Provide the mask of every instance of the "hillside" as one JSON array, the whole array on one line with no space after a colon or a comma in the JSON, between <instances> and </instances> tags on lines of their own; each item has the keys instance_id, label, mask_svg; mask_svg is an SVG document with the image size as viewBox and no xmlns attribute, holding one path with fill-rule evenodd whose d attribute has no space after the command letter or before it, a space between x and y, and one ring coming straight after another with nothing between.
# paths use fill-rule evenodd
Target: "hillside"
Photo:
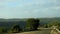
<instances>
[{"instance_id":1,"label":"hillside","mask_svg":"<svg viewBox=\"0 0 60 34\"><path fill-rule=\"evenodd\" d=\"M21 28L24 28L26 21L28 18L24 18L26 19L0 19L0 27L5 27L9 28L10 26L10 28L15 24L17 24L21 26ZM60 21L60 17L55 17L57 18L37 18L40 19L40 25L44 25L45 24L50 23L55 20Z\"/></svg>"}]
</instances>

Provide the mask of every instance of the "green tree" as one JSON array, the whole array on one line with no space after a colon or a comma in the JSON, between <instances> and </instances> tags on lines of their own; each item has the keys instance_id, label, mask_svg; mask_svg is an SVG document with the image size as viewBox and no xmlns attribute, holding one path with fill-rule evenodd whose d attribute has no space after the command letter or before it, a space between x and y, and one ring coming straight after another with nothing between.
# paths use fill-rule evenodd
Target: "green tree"
<instances>
[{"instance_id":1,"label":"green tree","mask_svg":"<svg viewBox=\"0 0 60 34\"><path fill-rule=\"evenodd\" d=\"M19 25L16 25L12 27L12 32L15 33L21 32L22 30Z\"/></svg>"},{"instance_id":2,"label":"green tree","mask_svg":"<svg viewBox=\"0 0 60 34\"><path fill-rule=\"evenodd\" d=\"M31 19L27 19L26 24L26 29L29 30L37 30L37 29L39 25L39 19L29 18Z\"/></svg>"}]
</instances>

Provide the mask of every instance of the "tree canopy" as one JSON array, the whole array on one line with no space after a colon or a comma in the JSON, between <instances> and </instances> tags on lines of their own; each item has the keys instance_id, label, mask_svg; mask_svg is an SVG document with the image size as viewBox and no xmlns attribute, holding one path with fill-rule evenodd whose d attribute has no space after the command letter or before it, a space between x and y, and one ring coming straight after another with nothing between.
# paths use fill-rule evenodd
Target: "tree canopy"
<instances>
[{"instance_id":1,"label":"tree canopy","mask_svg":"<svg viewBox=\"0 0 60 34\"><path fill-rule=\"evenodd\" d=\"M39 25L39 19L29 18L31 19L27 19L26 24L27 29L30 30L37 30L37 28Z\"/></svg>"}]
</instances>

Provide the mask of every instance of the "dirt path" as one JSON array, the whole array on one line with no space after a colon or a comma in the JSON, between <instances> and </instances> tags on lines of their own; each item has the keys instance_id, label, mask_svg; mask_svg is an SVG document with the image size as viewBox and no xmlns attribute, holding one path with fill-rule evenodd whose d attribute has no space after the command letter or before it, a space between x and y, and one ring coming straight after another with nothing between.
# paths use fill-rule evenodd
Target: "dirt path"
<instances>
[{"instance_id":1,"label":"dirt path","mask_svg":"<svg viewBox=\"0 0 60 34\"><path fill-rule=\"evenodd\" d=\"M38 31L33 31L29 32L17 33L13 33L16 34L51 34L51 30L49 29L44 29L46 30Z\"/></svg>"}]
</instances>

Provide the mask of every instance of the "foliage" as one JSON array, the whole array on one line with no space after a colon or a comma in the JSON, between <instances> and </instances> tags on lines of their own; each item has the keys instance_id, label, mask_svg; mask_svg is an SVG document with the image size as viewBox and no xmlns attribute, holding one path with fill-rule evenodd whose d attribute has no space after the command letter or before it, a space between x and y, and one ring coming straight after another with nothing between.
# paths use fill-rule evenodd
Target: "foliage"
<instances>
[{"instance_id":1,"label":"foliage","mask_svg":"<svg viewBox=\"0 0 60 34\"><path fill-rule=\"evenodd\" d=\"M19 25L14 25L11 30L13 33L17 33L22 31L22 30Z\"/></svg>"},{"instance_id":2,"label":"foliage","mask_svg":"<svg viewBox=\"0 0 60 34\"><path fill-rule=\"evenodd\" d=\"M46 24L42 27L47 28L48 28L48 25Z\"/></svg>"},{"instance_id":3,"label":"foliage","mask_svg":"<svg viewBox=\"0 0 60 34\"><path fill-rule=\"evenodd\" d=\"M0 33L6 33L7 32L7 28L3 27L0 27Z\"/></svg>"},{"instance_id":4,"label":"foliage","mask_svg":"<svg viewBox=\"0 0 60 34\"><path fill-rule=\"evenodd\" d=\"M29 30L37 30L37 28L39 25L39 19L35 19L32 18L28 19L27 18L26 25L26 29Z\"/></svg>"},{"instance_id":5,"label":"foliage","mask_svg":"<svg viewBox=\"0 0 60 34\"><path fill-rule=\"evenodd\" d=\"M56 20L54 20L49 23L44 25L44 27L48 28L49 27L55 26L60 27L60 21Z\"/></svg>"}]
</instances>

